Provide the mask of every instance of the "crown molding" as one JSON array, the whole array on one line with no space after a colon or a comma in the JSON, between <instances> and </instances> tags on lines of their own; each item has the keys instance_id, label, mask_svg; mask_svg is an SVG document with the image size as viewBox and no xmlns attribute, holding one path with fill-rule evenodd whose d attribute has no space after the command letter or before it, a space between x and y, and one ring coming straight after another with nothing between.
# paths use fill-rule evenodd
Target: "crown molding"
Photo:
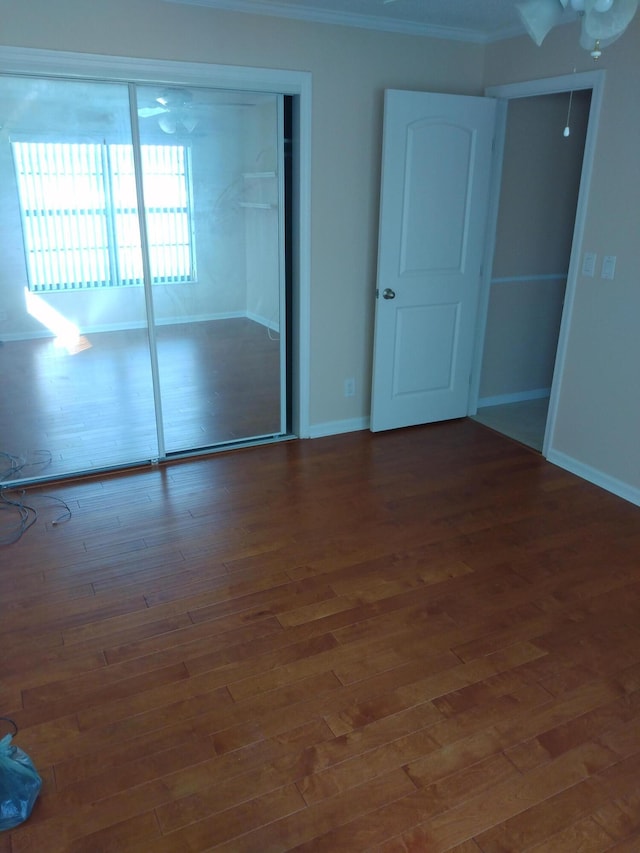
<instances>
[{"instance_id":1,"label":"crown molding","mask_svg":"<svg viewBox=\"0 0 640 853\"><path fill-rule=\"evenodd\" d=\"M311 87L311 72L214 64L196 62L83 53L0 45L0 66L5 73L23 75L38 75L142 83L157 83L180 84L251 91L288 94L303 94L310 99Z\"/></svg>"},{"instance_id":2,"label":"crown molding","mask_svg":"<svg viewBox=\"0 0 640 853\"><path fill-rule=\"evenodd\" d=\"M483 34L467 29L388 18L382 16L358 14L306 6L297 6L284 2L263 2L263 0L163 0L170 4L199 6L224 11L245 13L298 20L315 23L338 25L388 32L466 42L484 44L524 34L524 29L519 27L504 28L497 34Z\"/></svg>"}]
</instances>

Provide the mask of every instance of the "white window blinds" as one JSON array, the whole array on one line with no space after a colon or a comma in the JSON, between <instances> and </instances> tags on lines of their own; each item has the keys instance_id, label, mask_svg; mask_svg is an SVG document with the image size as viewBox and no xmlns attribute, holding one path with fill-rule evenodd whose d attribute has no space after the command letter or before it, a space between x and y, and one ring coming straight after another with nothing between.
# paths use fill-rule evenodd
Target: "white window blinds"
<instances>
[{"instance_id":1,"label":"white window blinds","mask_svg":"<svg viewBox=\"0 0 640 853\"><path fill-rule=\"evenodd\" d=\"M141 284L143 274L132 146L122 144L14 142L12 146L21 207L26 260L30 291L47 292ZM141 145L149 257L153 283L188 282L195 278L189 163L189 150L183 145Z\"/></svg>"}]
</instances>

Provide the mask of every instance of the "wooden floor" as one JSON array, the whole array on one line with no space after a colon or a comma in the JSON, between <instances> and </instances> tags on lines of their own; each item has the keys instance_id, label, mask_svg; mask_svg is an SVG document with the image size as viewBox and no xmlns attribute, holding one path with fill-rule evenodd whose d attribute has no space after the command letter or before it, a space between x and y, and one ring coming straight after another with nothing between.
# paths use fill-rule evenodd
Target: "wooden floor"
<instances>
[{"instance_id":1,"label":"wooden floor","mask_svg":"<svg viewBox=\"0 0 640 853\"><path fill-rule=\"evenodd\" d=\"M41 509L39 521L15 544L0 550L1 710L21 727L16 743L29 753L43 775L43 791L28 822L0 836L0 853L193 853L197 851L455 851L459 853L583 853L640 851L640 509L545 462L539 455L469 420L374 435L366 432L245 449L120 476L48 486L46 491L69 502L72 520L53 526L61 510L32 490L26 498Z\"/></svg>"}]
</instances>

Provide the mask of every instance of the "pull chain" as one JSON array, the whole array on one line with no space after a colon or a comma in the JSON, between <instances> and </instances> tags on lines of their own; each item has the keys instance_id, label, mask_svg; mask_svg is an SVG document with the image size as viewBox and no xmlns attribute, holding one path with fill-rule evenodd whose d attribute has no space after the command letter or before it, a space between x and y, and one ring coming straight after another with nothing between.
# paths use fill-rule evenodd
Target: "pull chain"
<instances>
[{"instance_id":1,"label":"pull chain","mask_svg":"<svg viewBox=\"0 0 640 853\"><path fill-rule=\"evenodd\" d=\"M564 138L568 138L570 135L570 119L572 106L573 90L570 93L568 109L566 123L563 133Z\"/></svg>"}]
</instances>

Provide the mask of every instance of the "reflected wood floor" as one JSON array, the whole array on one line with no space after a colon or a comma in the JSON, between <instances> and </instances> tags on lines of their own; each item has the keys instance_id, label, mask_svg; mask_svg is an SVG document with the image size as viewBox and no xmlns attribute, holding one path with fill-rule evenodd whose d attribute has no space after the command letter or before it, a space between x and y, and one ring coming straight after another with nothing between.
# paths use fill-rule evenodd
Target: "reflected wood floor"
<instances>
[{"instance_id":1,"label":"reflected wood floor","mask_svg":"<svg viewBox=\"0 0 640 853\"><path fill-rule=\"evenodd\" d=\"M401 851L509 853L640 851L640 509L547 463L537 454L469 420L379 434L360 433L244 449L137 472L47 486L46 491L69 502L72 520L53 526L61 511L32 488L26 498L41 509L39 521L16 543L0 551L1 710L21 727L16 743L29 753L43 775L43 791L28 822L0 837L1 853L180 853L200 851Z\"/></svg>"},{"instance_id":2,"label":"reflected wood floor","mask_svg":"<svg viewBox=\"0 0 640 853\"><path fill-rule=\"evenodd\" d=\"M50 339L5 342L0 348L0 451L22 458L27 463L20 475L28 481L40 476L56 477L113 466L130 464L158 457L158 450L148 338L144 328L87 334L80 347L70 353ZM242 317L211 321L157 326L157 342L165 444L169 453L280 433L279 338L263 326Z\"/></svg>"}]
</instances>

